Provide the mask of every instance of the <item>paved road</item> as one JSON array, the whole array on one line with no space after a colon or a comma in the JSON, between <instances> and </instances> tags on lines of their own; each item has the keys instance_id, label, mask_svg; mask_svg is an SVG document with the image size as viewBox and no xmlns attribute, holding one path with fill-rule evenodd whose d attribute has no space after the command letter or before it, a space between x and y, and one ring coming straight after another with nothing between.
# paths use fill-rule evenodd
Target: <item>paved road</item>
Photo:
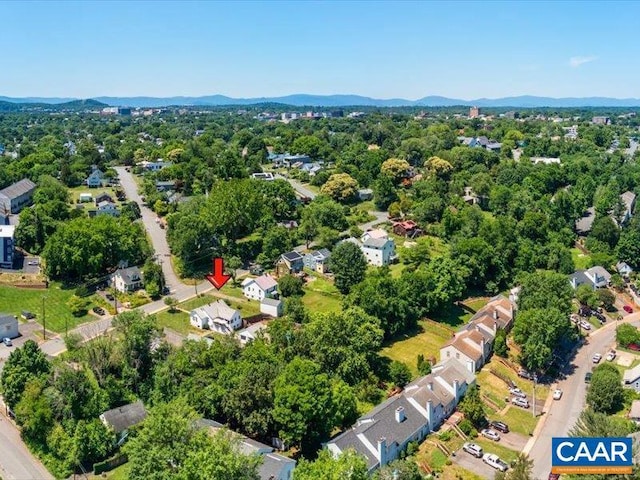
<instances>
[{"instance_id":1,"label":"paved road","mask_svg":"<svg viewBox=\"0 0 640 480\"><path fill-rule=\"evenodd\" d=\"M630 147L627 149L625 149L625 152L628 157L633 158L634 155L636 151L640 145L639 143L631 139L630 140Z\"/></svg>"},{"instance_id":2,"label":"paved road","mask_svg":"<svg viewBox=\"0 0 640 480\"><path fill-rule=\"evenodd\" d=\"M4 416L5 406L0 401L0 477L4 480L53 480L53 478L39 460L31 454L22 440L18 429Z\"/></svg>"},{"instance_id":3,"label":"paved road","mask_svg":"<svg viewBox=\"0 0 640 480\"><path fill-rule=\"evenodd\" d=\"M534 462L533 478L541 480L546 479L550 470L551 448L551 437L557 437L566 436L576 422L585 405L586 387L584 380L585 374L593 369L592 356L596 353L605 354L609 349L615 346L615 335L616 321L610 321L604 326L589 335L588 342L578 350L573 360L566 365L563 373L567 376L557 383L557 387L562 389L564 394L561 400L551 403L546 416L542 419L543 425L540 431L525 450ZM635 324L640 323L640 313L635 313L625 317L623 321Z\"/></svg>"},{"instance_id":4,"label":"paved road","mask_svg":"<svg viewBox=\"0 0 640 480\"><path fill-rule=\"evenodd\" d=\"M173 270L170 260L170 250L166 238L166 231L160 227L156 221L158 217L153 211L144 205L138 191L136 182L132 173L127 171L125 167L115 167L119 177L121 185L125 193L128 200L136 202L140 207L144 227L151 241L155 253L158 260L161 264L165 279L166 286L168 286L173 294L176 289L183 285Z\"/></svg>"},{"instance_id":5,"label":"paved road","mask_svg":"<svg viewBox=\"0 0 640 480\"><path fill-rule=\"evenodd\" d=\"M303 197L307 197L313 200L317 196L314 192L306 187L300 182L294 179L288 178L276 173L275 177L281 179L287 180L298 194Z\"/></svg>"}]
</instances>

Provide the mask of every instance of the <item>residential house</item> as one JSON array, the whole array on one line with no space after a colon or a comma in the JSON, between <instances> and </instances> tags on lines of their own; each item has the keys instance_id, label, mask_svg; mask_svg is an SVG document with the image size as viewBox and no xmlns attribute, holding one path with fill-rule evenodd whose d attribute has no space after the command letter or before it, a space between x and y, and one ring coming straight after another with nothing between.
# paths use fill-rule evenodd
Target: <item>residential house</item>
<instances>
[{"instance_id":1,"label":"residential house","mask_svg":"<svg viewBox=\"0 0 640 480\"><path fill-rule=\"evenodd\" d=\"M274 181L275 179L273 173L269 172L257 172L259 173L254 173L250 176L254 179L259 180L270 181Z\"/></svg>"},{"instance_id":2,"label":"residential house","mask_svg":"<svg viewBox=\"0 0 640 480\"><path fill-rule=\"evenodd\" d=\"M633 368L625 370L623 377L623 383L626 388L633 388L636 392L640 392L640 365L638 365Z\"/></svg>"},{"instance_id":3,"label":"residential house","mask_svg":"<svg viewBox=\"0 0 640 480\"><path fill-rule=\"evenodd\" d=\"M618 262L616 265L616 269L620 275L624 277L628 277L630 273L634 272L633 271L632 267L630 266L625 262Z\"/></svg>"},{"instance_id":4,"label":"residential house","mask_svg":"<svg viewBox=\"0 0 640 480\"><path fill-rule=\"evenodd\" d=\"M13 268L15 241L15 225L6 225L0 224L0 268L10 269ZM0 215L0 220L4 219L4 224L9 218Z\"/></svg>"},{"instance_id":5,"label":"residential house","mask_svg":"<svg viewBox=\"0 0 640 480\"><path fill-rule=\"evenodd\" d=\"M113 273L110 277L110 283L116 290L123 293L132 292L141 288L143 284L143 278L142 273L138 267L134 266L132 267L124 268L120 268Z\"/></svg>"},{"instance_id":6,"label":"residential house","mask_svg":"<svg viewBox=\"0 0 640 480\"><path fill-rule=\"evenodd\" d=\"M585 270L578 270L569 276L570 285L575 289L582 284L588 284L592 289L603 288L609 285L611 278L611 274L602 267L600 266L595 266Z\"/></svg>"},{"instance_id":7,"label":"residential house","mask_svg":"<svg viewBox=\"0 0 640 480\"><path fill-rule=\"evenodd\" d=\"M32 203L33 194L36 188L36 184L30 180L25 178L1 190L0 191L0 212L4 212L7 214L17 214L25 207Z\"/></svg>"},{"instance_id":8,"label":"residential house","mask_svg":"<svg viewBox=\"0 0 640 480\"><path fill-rule=\"evenodd\" d=\"M239 449L242 454L247 455L257 455L261 456L261 460L258 470L258 475L261 480L292 480L296 461L275 452L274 448L227 429L228 428L216 421L205 419L201 419L197 421L199 427L208 430L211 434L216 435L220 430L227 432L231 439L236 439L239 443Z\"/></svg>"},{"instance_id":9,"label":"residential house","mask_svg":"<svg viewBox=\"0 0 640 480\"><path fill-rule=\"evenodd\" d=\"M277 225L285 228L289 230L293 229L298 228L299 224L296 220L285 220L287 221L279 222Z\"/></svg>"},{"instance_id":10,"label":"residential house","mask_svg":"<svg viewBox=\"0 0 640 480\"><path fill-rule=\"evenodd\" d=\"M98 167L94 165L91 172L85 181L86 185L91 188L97 188L103 186L104 174Z\"/></svg>"},{"instance_id":11,"label":"residential house","mask_svg":"<svg viewBox=\"0 0 640 480\"><path fill-rule=\"evenodd\" d=\"M95 198L95 204L97 205L101 202L105 201L114 203L114 199L106 192L102 192L98 194L97 194Z\"/></svg>"},{"instance_id":12,"label":"residential house","mask_svg":"<svg viewBox=\"0 0 640 480\"><path fill-rule=\"evenodd\" d=\"M479 203L480 199L478 195L477 195L473 192L473 188L469 186L465 187L464 188L464 193L463 198L462 196L464 202L470 205L474 205Z\"/></svg>"},{"instance_id":13,"label":"residential house","mask_svg":"<svg viewBox=\"0 0 640 480\"><path fill-rule=\"evenodd\" d=\"M381 229L372 229L363 233L361 237L361 241L364 242L370 239L388 239L388 234L385 230Z\"/></svg>"},{"instance_id":14,"label":"residential house","mask_svg":"<svg viewBox=\"0 0 640 480\"><path fill-rule=\"evenodd\" d=\"M620 195L620 200L623 206L623 211L620 219L615 219L619 225L625 225L632 217L636 202L636 194L630 191L626 191Z\"/></svg>"},{"instance_id":15,"label":"residential house","mask_svg":"<svg viewBox=\"0 0 640 480\"><path fill-rule=\"evenodd\" d=\"M190 312L190 322L194 327L202 329L208 329L223 334L228 335L242 327L242 319L238 310L236 310L227 305L223 300L219 299L217 301L195 309Z\"/></svg>"},{"instance_id":16,"label":"residential house","mask_svg":"<svg viewBox=\"0 0 640 480\"><path fill-rule=\"evenodd\" d=\"M304 267L304 261L303 256L299 253L295 251L293 251L282 254L277 262L275 267L276 275L279 277L288 274L293 274L298 273L302 271Z\"/></svg>"},{"instance_id":17,"label":"residential house","mask_svg":"<svg viewBox=\"0 0 640 480\"><path fill-rule=\"evenodd\" d=\"M309 163L304 163L299 167L301 171L305 172L311 177L313 177L323 169L323 163L325 162L313 162Z\"/></svg>"},{"instance_id":18,"label":"residential house","mask_svg":"<svg viewBox=\"0 0 640 480\"><path fill-rule=\"evenodd\" d=\"M265 298L277 295L277 288L278 284L274 278L267 274L264 274L256 278L246 278L242 283L243 295L247 298L261 301Z\"/></svg>"},{"instance_id":19,"label":"residential house","mask_svg":"<svg viewBox=\"0 0 640 480\"><path fill-rule=\"evenodd\" d=\"M174 181L156 181L155 186L156 184L156 190L159 192L166 192L171 191L176 189L176 182Z\"/></svg>"},{"instance_id":20,"label":"residential house","mask_svg":"<svg viewBox=\"0 0 640 480\"><path fill-rule=\"evenodd\" d=\"M272 317L277 318L283 315L283 302L278 299L268 298L268 297L261 300L260 307L260 312L263 314L268 315Z\"/></svg>"},{"instance_id":21,"label":"residential house","mask_svg":"<svg viewBox=\"0 0 640 480\"><path fill-rule=\"evenodd\" d=\"M628 416L629 419L637 424L640 424L640 400L633 400L631 406Z\"/></svg>"},{"instance_id":22,"label":"residential house","mask_svg":"<svg viewBox=\"0 0 640 480\"><path fill-rule=\"evenodd\" d=\"M167 167L172 166L172 162L166 162L159 158L156 162L147 161L143 161L138 163L137 165L142 167L143 170L148 171L154 172L159 171Z\"/></svg>"},{"instance_id":23,"label":"residential house","mask_svg":"<svg viewBox=\"0 0 640 480\"><path fill-rule=\"evenodd\" d=\"M304 263L304 267L322 274L329 273L329 260L332 253L327 249L321 249L306 254L303 259Z\"/></svg>"},{"instance_id":24,"label":"residential house","mask_svg":"<svg viewBox=\"0 0 640 480\"><path fill-rule=\"evenodd\" d=\"M104 200L97 204L97 208L95 214L96 216L103 215L108 215L114 217L120 216L120 212L114 202Z\"/></svg>"},{"instance_id":25,"label":"residential house","mask_svg":"<svg viewBox=\"0 0 640 480\"><path fill-rule=\"evenodd\" d=\"M402 392L391 397L358 419L355 425L329 441L325 446L335 457L348 449L352 449L365 458L370 473L398 458L410 442L420 442L432 431L441 425L455 409L458 403L469 387L475 384L475 376L455 360L449 360L433 367L432 373L408 384Z\"/></svg>"},{"instance_id":26,"label":"residential house","mask_svg":"<svg viewBox=\"0 0 640 480\"><path fill-rule=\"evenodd\" d=\"M241 344L245 345L249 342L255 340L258 336L260 332L266 331L266 324L263 322L258 322L251 325L237 332L237 336Z\"/></svg>"},{"instance_id":27,"label":"residential house","mask_svg":"<svg viewBox=\"0 0 640 480\"><path fill-rule=\"evenodd\" d=\"M122 438L122 434L125 434L128 430L144 421L147 415L146 410L142 401L138 400L138 401L106 411L99 416L100 419L104 425Z\"/></svg>"},{"instance_id":28,"label":"residential house","mask_svg":"<svg viewBox=\"0 0 640 480\"><path fill-rule=\"evenodd\" d=\"M592 124L597 125L610 125L611 121L610 117L604 116L596 116L592 117Z\"/></svg>"},{"instance_id":29,"label":"residential house","mask_svg":"<svg viewBox=\"0 0 640 480\"><path fill-rule=\"evenodd\" d=\"M361 249L368 263L375 266L382 266L389 265L396 258L394 241L388 238L369 238L363 242Z\"/></svg>"},{"instance_id":30,"label":"residential house","mask_svg":"<svg viewBox=\"0 0 640 480\"><path fill-rule=\"evenodd\" d=\"M423 232L419 227L415 221L411 220L404 220L406 221L395 222L393 225L393 230L394 234L410 238L414 238L422 234Z\"/></svg>"},{"instance_id":31,"label":"residential house","mask_svg":"<svg viewBox=\"0 0 640 480\"><path fill-rule=\"evenodd\" d=\"M371 200L373 197L373 190L369 188L365 188L367 189L359 189L358 192L358 196L359 200L364 201Z\"/></svg>"},{"instance_id":32,"label":"residential house","mask_svg":"<svg viewBox=\"0 0 640 480\"><path fill-rule=\"evenodd\" d=\"M447 342L440 350L441 361L446 361L450 359L455 359L471 372L477 371L486 363L492 352L493 345L498 329L508 330L512 327L514 316L514 304L501 294L490 299L486 305L475 313L468 323Z\"/></svg>"},{"instance_id":33,"label":"residential house","mask_svg":"<svg viewBox=\"0 0 640 480\"><path fill-rule=\"evenodd\" d=\"M592 228L593 223L595 219L595 207L589 207L586 211L581 218L577 220L575 226L577 234L581 236L587 236L590 232Z\"/></svg>"},{"instance_id":34,"label":"residential house","mask_svg":"<svg viewBox=\"0 0 640 480\"><path fill-rule=\"evenodd\" d=\"M547 165L554 164L559 164L561 163L560 158L556 157L531 157L530 159L533 164L535 164L542 163Z\"/></svg>"},{"instance_id":35,"label":"residential house","mask_svg":"<svg viewBox=\"0 0 640 480\"><path fill-rule=\"evenodd\" d=\"M8 338L12 339L20 336L18 324L18 320L15 316L4 313L0 313L0 339L4 338Z\"/></svg>"}]
</instances>

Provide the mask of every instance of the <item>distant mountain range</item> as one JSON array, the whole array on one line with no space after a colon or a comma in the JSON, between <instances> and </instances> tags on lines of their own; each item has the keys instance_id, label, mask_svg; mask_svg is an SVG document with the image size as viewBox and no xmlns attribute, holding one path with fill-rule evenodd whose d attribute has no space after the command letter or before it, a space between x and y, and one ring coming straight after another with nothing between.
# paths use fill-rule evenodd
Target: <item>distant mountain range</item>
<instances>
[{"instance_id":1,"label":"distant mountain range","mask_svg":"<svg viewBox=\"0 0 640 480\"><path fill-rule=\"evenodd\" d=\"M400 98L380 99L356 95L321 95L295 94L278 97L236 98L219 95L192 97L97 97L90 100L113 106L142 107L191 106L216 106L249 105L265 103L275 103L299 107L334 107L357 106L390 107L412 106L417 107L473 106L484 107L504 107L525 108L548 107L640 107L640 99L636 98L621 99L606 97L576 97L558 98L531 96L519 96L490 99L482 98L471 100L456 99L439 96L428 96L415 100L409 100ZM17 98L0 96L0 102L28 104L44 104L57 105L79 101L74 98L58 98L36 97Z\"/></svg>"}]
</instances>

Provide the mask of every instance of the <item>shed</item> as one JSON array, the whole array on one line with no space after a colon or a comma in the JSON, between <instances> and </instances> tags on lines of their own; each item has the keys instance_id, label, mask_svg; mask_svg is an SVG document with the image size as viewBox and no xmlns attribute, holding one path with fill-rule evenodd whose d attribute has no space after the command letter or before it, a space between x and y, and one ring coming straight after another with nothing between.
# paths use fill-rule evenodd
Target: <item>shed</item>
<instances>
[{"instance_id":1,"label":"shed","mask_svg":"<svg viewBox=\"0 0 640 480\"><path fill-rule=\"evenodd\" d=\"M147 415L143 402L139 400L139 401L119 407L109 410L100 415L100 420L108 427L118 434L144 421Z\"/></svg>"},{"instance_id":2,"label":"shed","mask_svg":"<svg viewBox=\"0 0 640 480\"><path fill-rule=\"evenodd\" d=\"M0 338L4 338L7 337L11 339L15 338L19 336L18 321L15 316L3 313L0 313Z\"/></svg>"},{"instance_id":3,"label":"shed","mask_svg":"<svg viewBox=\"0 0 640 480\"><path fill-rule=\"evenodd\" d=\"M260 304L260 312L264 314L269 315L276 318L282 316L283 312L283 305L282 301L270 298L264 298Z\"/></svg>"}]
</instances>

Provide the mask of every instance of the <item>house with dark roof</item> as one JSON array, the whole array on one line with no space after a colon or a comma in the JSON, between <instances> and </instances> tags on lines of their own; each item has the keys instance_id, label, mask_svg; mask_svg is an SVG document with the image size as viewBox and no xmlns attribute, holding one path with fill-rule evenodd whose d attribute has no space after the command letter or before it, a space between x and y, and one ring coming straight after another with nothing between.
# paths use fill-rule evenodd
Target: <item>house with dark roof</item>
<instances>
[{"instance_id":1,"label":"house with dark roof","mask_svg":"<svg viewBox=\"0 0 640 480\"><path fill-rule=\"evenodd\" d=\"M132 292L141 288L143 284L143 280L142 273L138 267L134 266L132 267L124 268L120 268L110 275L110 283L116 290L123 293Z\"/></svg>"},{"instance_id":2,"label":"house with dark roof","mask_svg":"<svg viewBox=\"0 0 640 480\"><path fill-rule=\"evenodd\" d=\"M92 170L88 177L86 178L85 182L88 187L93 188L103 187L104 174L97 166L93 165Z\"/></svg>"},{"instance_id":3,"label":"house with dark roof","mask_svg":"<svg viewBox=\"0 0 640 480\"><path fill-rule=\"evenodd\" d=\"M315 271L319 273L324 274L329 272L329 260L332 253L327 249L322 249L310 252L305 255L303 260L304 262L304 266L309 269Z\"/></svg>"},{"instance_id":4,"label":"house with dark roof","mask_svg":"<svg viewBox=\"0 0 640 480\"><path fill-rule=\"evenodd\" d=\"M412 220L404 220L406 221L394 222L392 226L394 234L410 238L414 238L422 234L422 231L417 224L417 223Z\"/></svg>"},{"instance_id":5,"label":"house with dark roof","mask_svg":"<svg viewBox=\"0 0 640 480\"><path fill-rule=\"evenodd\" d=\"M247 298L261 301L265 298L269 297L273 297L277 295L277 289L278 285L276 280L268 274L264 274L255 278L245 278L242 283L243 295Z\"/></svg>"},{"instance_id":6,"label":"house with dark roof","mask_svg":"<svg viewBox=\"0 0 640 480\"><path fill-rule=\"evenodd\" d=\"M136 401L136 402L109 410L101 414L99 417L105 426L113 430L116 434L120 434L141 423L145 420L147 413L142 401Z\"/></svg>"},{"instance_id":7,"label":"house with dark roof","mask_svg":"<svg viewBox=\"0 0 640 480\"><path fill-rule=\"evenodd\" d=\"M36 184L30 180L25 178L1 190L0 191L0 213L9 214L17 214L25 207L31 204L33 195L36 188Z\"/></svg>"},{"instance_id":8,"label":"house with dark roof","mask_svg":"<svg viewBox=\"0 0 640 480\"><path fill-rule=\"evenodd\" d=\"M105 201L114 203L114 201L113 197L106 192L102 192L96 195L94 200L96 205L100 203Z\"/></svg>"},{"instance_id":9,"label":"house with dark roof","mask_svg":"<svg viewBox=\"0 0 640 480\"><path fill-rule=\"evenodd\" d=\"M589 207L582 216L582 217L577 220L575 225L576 233L581 236L585 236L589 234L592 228L593 223L595 219L595 207Z\"/></svg>"},{"instance_id":10,"label":"house with dark roof","mask_svg":"<svg viewBox=\"0 0 640 480\"><path fill-rule=\"evenodd\" d=\"M176 182L172 180L173 181L156 181L155 185L158 192L168 192L176 189Z\"/></svg>"},{"instance_id":11,"label":"house with dark roof","mask_svg":"<svg viewBox=\"0 0 640 480\"><path fill-rule=\"evenodd\" d=\"M15 316L4 313L0 313L0 339L4 338L8 338L12 339L20 336L18 324L18 320Z\"/></svg>"},{"instance_id":12,"label":"house with dark roof","mask_svg":"<svg viewBox=\"0 0 640 480\"><path fill-rule=\"evenodd\" d=\"M276 264L275 270L278 277L288 274L293 274L298 273L302 271L304 267L304 261L303 256L299 253L295 251L293 251L282 254Z\"/></svg>"},{"instance_id":13,"label":"house with dark roof","mask_svg":"<svg viewBox=\"0 0 640 480\"><path fill-rule=\"evenodd\" d=\"M236 310L227 305L223 300L220 299L209 304L195 309L190 312L190 322L194 327L202 329L208 329L222 334L229 335L235 331L242 327L242 319L238 310Z\"/></svg>"},{"instance_id":14,"label":"house with dark roof","mask_svg":"<svg viewBox=\"0 0 640 480\"><path fill-rule=\"evenodd\" d=\"M405 450L410 441L420 442L432 431L439 427L453 411L469 387L475 384L475 376L454 359L434 366L431 374L420 378L406 386L402 392L391 397L358 419L356 423L349 429L327 442L326 447L335 457L349 449L353 449L365 458L369 472L387 464L399 457L400 453Z\"/></svg>"},{"instance_id":15,"label":"house with dark roof","mask_svg":"<svg viewBox=\"0 0 640 480\"><path fill-rule=\"evenodd\" d=\"M297 462L292 459L275 452L274 448L230 430L221 423L207 419L201 419L196 422L199 427L205 429L210 433L214 435L221 431L226 433L233 439L238 440L240 453L248 456L255 455L261 456L261 462L258 468L258 473L260 480L291 480L293 477L293 471Z\"/></svg>"}]
</instances>

